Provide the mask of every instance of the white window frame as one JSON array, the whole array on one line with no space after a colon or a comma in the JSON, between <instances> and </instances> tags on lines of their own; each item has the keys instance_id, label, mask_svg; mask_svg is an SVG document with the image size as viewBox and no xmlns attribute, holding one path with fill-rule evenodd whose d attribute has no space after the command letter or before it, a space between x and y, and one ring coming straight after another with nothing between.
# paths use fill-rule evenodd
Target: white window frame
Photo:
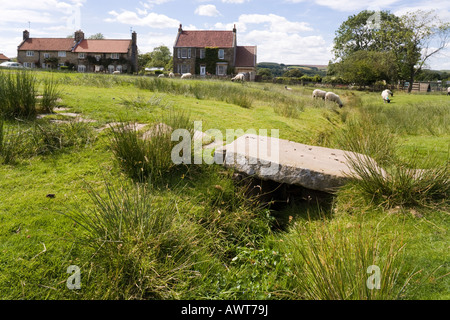
<instances>
[{"instance_id":1,"label":"white window frame","mask_svg":"<svg viewBox=\"0 0 450 320\"><path fill-rule=\"evenodd\" d=\"M114 65L108 65L108 71L109 73L113 73L115 70L115 69Z\"/></svg>"},{"instance_id":2,"label":"white window frame","mask_svg":"<svg viewBox=\"0 0 450 320\"><path fill-rule=\"evenodd\" d=\"M103 57L100 55L95 55L95 57L98 63L101 59Z\"/></svg>"},{"instance_id":3,"label":"white window frame","mask_svg":"<svg viewBox=\"0 0 450 320\"><path fill-rule=\"evenodd\" d=\"M45 59L51 58L50 57L50 53L45 53L43 54L44 58Z\"/></svg>"},{"instance_id":4,"label":"white window frame","mask_svg":"<svg viewBox=\"0 0 450 320\"><path fill-rule=\"evenodd\" d=\"M34 63L29 62L25 62L23 63L24 67L29 68L33 68Z\"/></svg>"},{"instance_id":5,"label":"white window frame","mask_svg":"<svg viewBox=\"0 0 450 320\"><path fill-rule=\"evenodd\" d=\"M83 73L85 73L87 69L85 65L78 65L78 72Z\"/></svg>"},{"instance_id":6,"label":"white window frame","mask_svg":"<svg viewBox=\"0 0 450 320\"><path fill-rule=\"evenodd\" d=\"M113 59L118 60L120 58L120 54L118 53L111 53L111 59Z\"/></svg>"},{"instance_id":7,"label":"white window frame","mask_svg":"<svg viewBox=\"0 0 450 320\"><path fill-rule=\"evenodd\" d=\"M122 73L123 71L123 66L121 65L117 65L116 67L116 71L118 71Z\"/></svg>"},{"instance_id":8,"label":"white window frame","mask_svg":"<svg viewBox=\"0 0 450 320\"><path fill-rule=\"evenodd\" d=\"M178 58L184 59L188 59L191 58L191 48L179 48L178 51Z\"/></svg>"},{"instance_id":9,"label":"white window frame","mask_svg":"<svg viewBox=\"0 0 450 320\"><path fill-rule=\"evenodd\" d=\"M204 49L200 49L200 59L205 59L206 55L206 50Z\"/></svg>"},{"instance_id":10,"label":"white window frame","mask_svg":"<svg viewBox=\"0 0 450 320\"><path fill-rule=\"evenodd\" d=\"M219 65L219 62L216 66L216 75L221 76L223 76L227 74L227 72L228 64L220 63ZM221 68L224 68L224 71L223 69L221 73Z\"/></svg>"},{"instance_id":11,"label":"white window frame","mask_svg":"<svg viewBox=\"0 0 450 320\"><path fill-rule=\"evenodd\" d=\"M218 58L222 60L225 59L225 50L223 49L219 49L218 52Z\"/></svg>"},{"instance_id":12,"label":"white window frame","mask_svg":"<svg viewBox=\"0 0 450 320\"><path fill-rule=\"evenodd\" d=\"M26 52L26 56L29 57L34 57L34 51L29 50L27 51Z\"/></svg>"},{"instance_id":13,"label":"white window frame","mask_svg":"<svg viewBox=\"0 0 450 320\"><path fill-rule=\"evenodd\" d=\"M58 57L66 57L67 56L66 51L58 51Z\"/></svg>"},{"instance_id":14,"label":"white window frame","mask_svg":"<svg viewBox=\"0 0 450 320\"><path fill-rule=\"evenodd\" d=\"M86 57L86 53L78 53L78 59L85 59Z\"/></svg>"},{"instance_id":15,"label":"white window frame","mask_svg":"<svg viewBox=\"0 0 450 320\"><path fill-rule=\"evenodd\" d=\"M182 74L189 73L190 73L190 65L188 64L182 64L178 65L178 73Z\"/></svg>"}]
</instances>

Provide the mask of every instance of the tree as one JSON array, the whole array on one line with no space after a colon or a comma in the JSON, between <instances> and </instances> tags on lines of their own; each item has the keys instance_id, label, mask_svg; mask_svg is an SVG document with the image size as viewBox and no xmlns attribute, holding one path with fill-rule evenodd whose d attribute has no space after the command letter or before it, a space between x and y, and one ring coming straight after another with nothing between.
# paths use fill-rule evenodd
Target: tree
<instances>
[{"instance_id":1,"label":"tree","mask_svg":"<svg viewBox=\"0 0 450 320\"><path fill-rule=\"evenodd\" d=\"M449 42L450 24L442 22L432 11L428 12L420 10L398 17L386 11L362 11L358 15L350 16L340 27L336 32L334 48L336 62L343 60L358 51L392 52L397 65L398 77L409 80L410 84L408 91L410 92L416 75L422 68L428 59L446 47ZM368 23L375 15L377 22L376 26Z\"/></svg>"},{"instance_id":2,"label":"tree","mask_svg":"<svg viewBox=\"0 0 450 320\"><path fill-rule=\"evenodd\" d=\"M304 75L300 69L298 68L291 68L283 74L283 77L294 77L299 78L303 76Z\"/></svg>"},{"instance_id":3,"label":"tree","mask_svg":"<svg viewBox=\"0 0 450 320\"><path fill-rule=\"evenodd\" d=\"M163 46L156 47L150 54L150 61L147 65L147 67L150 67L165 68L166 66L170 61L172 57L170 50L167 46L161 45Z\"/></svg>"},{"instance_id":4,"label":"tree","mask_svg":"<svg viewBox=\"0 0 450 320\"><path fill-rule=\"evenodd\" d=\"M95 34L90 36L88 39L93 40L104 40L105 38L103 34L101 33L97 33Z\"/></svg>"},{"instance_id":5,"label":"tree","mask_svg":"<svg viewBox=\"0 0 450 320\"><path fill-rule=\"evenodd\" d=\"M342 78L345 82L354 84L360 86L371 85L378 81L385 80L392 83L397 77L398 73L394 54L390 52L367 51L361 50L348 55L339 62L334 64L331 69L333 74Z\"/></svg>"},{"instance_id":6,"label":"tree","mask_svg":"<svg viewBox=\"0 0 450 320\"><path fill-rule=\"evenodd\" d=\"M261 76L262 78L262 80L271 80L273 77L272 71L270 69L266 68L258 68L257 75Z\"/></svg>"}]
</instances>

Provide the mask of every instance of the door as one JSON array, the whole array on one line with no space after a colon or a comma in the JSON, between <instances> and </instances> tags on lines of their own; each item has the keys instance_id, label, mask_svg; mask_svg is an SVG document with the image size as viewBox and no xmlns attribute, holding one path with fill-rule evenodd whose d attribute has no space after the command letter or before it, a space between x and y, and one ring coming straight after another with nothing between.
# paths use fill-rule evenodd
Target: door
<instances>
[{"instance_id":1,"label":"door","mask_svg":"<svg viewBox=\"0 0 450 320\"><path fill-rule=\"evenodd\" d=\"M205 76L206 74L206 66L200 66L200 74L201 76Z\"/></svg>"}]
</instances>

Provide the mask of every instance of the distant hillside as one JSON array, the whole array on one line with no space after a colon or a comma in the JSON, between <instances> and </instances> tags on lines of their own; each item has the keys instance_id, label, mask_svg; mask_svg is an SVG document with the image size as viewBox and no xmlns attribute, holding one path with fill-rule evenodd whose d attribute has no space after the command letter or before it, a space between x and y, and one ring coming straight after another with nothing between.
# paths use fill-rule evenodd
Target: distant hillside
<instances>
[{"instance_id":1,"label":"distant hillside","mask_svg":"<svg viewBox=\"0 0 450 320\"><path fill-rule=\"evenodd\" d=\"M277 77L282 75L290 69L301 69L302 73L306 75L312 76L316 74L322 76L322 77L326 75L328 65L288 65L276 63L268 62L262 62L257 64L258 68L265 68L270 69L273 75Z\"/></svg>"}]
</instances>

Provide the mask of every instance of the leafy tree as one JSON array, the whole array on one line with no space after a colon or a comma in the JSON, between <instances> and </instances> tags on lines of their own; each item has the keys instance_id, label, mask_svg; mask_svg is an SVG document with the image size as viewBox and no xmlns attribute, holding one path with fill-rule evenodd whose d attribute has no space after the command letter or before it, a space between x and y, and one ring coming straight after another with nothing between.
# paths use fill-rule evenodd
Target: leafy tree
<instances>
[{"instance_id":1,"label":"leafy tree","mask_svg":"<svg viewBox=\"0 0 450 320\"><path fill-rule=\"evenodd\" d=\"M266 68L259 68L257 72L257 75L261 76L263 80L271 80L273 77L272 71L270 69Z\"/></svg>"},{"instance_id":2,"label":"leafy tree","mask_svg":"<svg viewBox=\"0 0 450 320\"><path fill-rule=\"evenodd\" d=\"M104 40L105 38L103 34L101 33L97 33L95 34L90 36L88 39L93 40Z\"/></svg>"},{"instance_id":3,"label":"leafy tree","mask_svg":"<svg viewBox=\"0 0 450 320\"><path fill-rule=\"evenodd\" d=\"M304 75L300 69L298 68L294 68L290 69L283 74L283 77L294 77L299 78L303 76Z\"/></svg>"},{"instance_id":4,"label":"leafy tree","mask_svg":"<svg viewBox=\"0 0 450 320\"><path fill-rule=\"evenodd\" d=\"M432 11L426 12L420 10L398 17L386 11L375 12L366 10L349 17L336 32L334 51L336 61L344 60L356 52L360 51L389 52L393 54L393 58L397 66L398 76L410 82L409 92L411 91L414 80L428 59L446 47L449 42L450 24L442 22ZM368 24L374 16L377 21L376 25Z\"/></svg>"},{"instance_id":5,"label":"leafy tree","mask_svg":"<svg viewBox=\"0 0 450 320\"><path fill-rule=\"evenodd\" d=\"M172 57L170 50L167 46L161 46L154 48L154 50L149 54L150 56L150 60L147 64L147 67L154 67L161 68L166 67L166 66L170 61Z\"/></svg>"},{"instance_id":6,"label":"leafy tree","mask_svg":"<svg viewBox=\"0 0 450 320\"><path fill-rule=\"evenodd\" d=\"M349 83L353 83L360 86L370 85L381 80L385 80L389 82L393 82L397 78L398 72L394 54L390 52L367 51L361 50L350 54L337 63L332 66L333 74L340 77Z\"/></svg>"}]
</instances>

